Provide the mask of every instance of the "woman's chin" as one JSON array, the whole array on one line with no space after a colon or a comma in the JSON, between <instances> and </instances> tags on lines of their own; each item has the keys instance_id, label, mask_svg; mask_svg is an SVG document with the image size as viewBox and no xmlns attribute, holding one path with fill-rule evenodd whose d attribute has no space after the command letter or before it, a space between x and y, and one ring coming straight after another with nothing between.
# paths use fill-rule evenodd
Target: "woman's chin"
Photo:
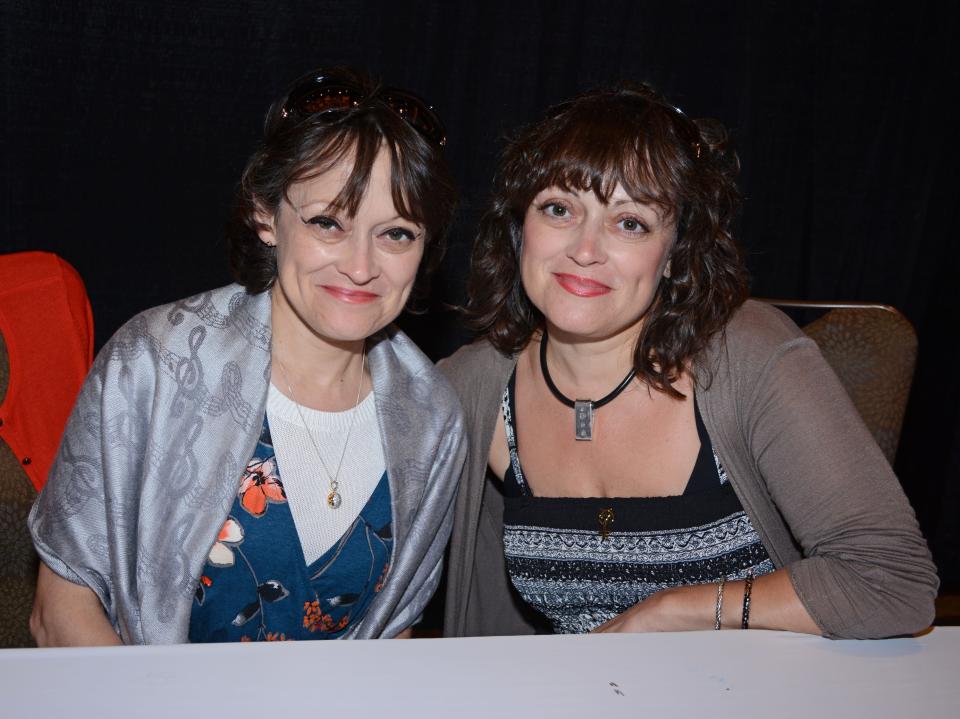
<instances>
[{"instance_id":1,"label":"woman's chin","mask_svg":"<svg viewBox=\"0 0 960 719\"><path fill-rule=\"evenodd\" d=\"M374 318L354 317L345 316L341 314L332 321L322 318L298 317L300 329L296 332L305 331L328 344L346 346L361 342L377 332L389 323L378 317Z\"/></svg>"},{"instance_id":2,"label":"woman's chin","mask_svg":"<svg viewBox=\"0 0 960 719\"><path fill-rule=\"evenodd\" d=\"M339 323L335 325L315 326L309 327L315 335L331 343L346 344L360 342L375 334L385 327L387 323L376 322L378 323Z\"/></svg>"},{"instance_id":3,"label":"woman's chin","mask_svg":"<svg viewBox=\"0 0 960 719\"><path fill-rule=\"evenodd\" d=\"M546 316L548 333L553 338L563 342L576 343L602 342L620 336L629 337L632 342L640 331L637 323L620 325L611 323L597 312L589 316L569 316L554 318Z\"/></svg>"}]
</instances>

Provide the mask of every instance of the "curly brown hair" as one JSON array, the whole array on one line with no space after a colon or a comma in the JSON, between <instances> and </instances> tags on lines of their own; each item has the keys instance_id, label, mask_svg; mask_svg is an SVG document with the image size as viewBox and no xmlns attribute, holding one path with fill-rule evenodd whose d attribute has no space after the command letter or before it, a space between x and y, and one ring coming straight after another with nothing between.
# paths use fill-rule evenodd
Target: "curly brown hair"
<instances>
[{"instance_id":1,"label":"curly brown hair","mask_svg":"<svg viewBox=\"0 0 960 719\"><path fill-rule=\"evenodd\" d=\"M415 298L425 295L428 278L442 260L446 233L456 204L456 192L441 143L427 138L386 103L383 95L390 91L363 74L348 68L340 67L315 71L300 78L267 112L263 140L248 161L237 190L227 232L230 269L234 279L254 295L270 288L277 276L276 249L261 242L257 231L266 229L256 216L275 216L291 185L324 173L345 158L353 158L352 171L333 205L353 216L362 201L378 151L385 149L391 157L391 188L393 203L402 217L425 226L425 247L414 290ZM359 90L359 101L347 109L298 117L285 111L289 98L313 78L323 75L335 75Z\"/></svg>"},{"instance_id":2,"label":"curly brown hair","mask_svg":"<svg viewBox=\"0 0 960 719\"><path fill-rule=\"evenodd\" d=\"M728 135L720 122L690 119L645 83L592 91L551 109L543 120L521 129L507 144L495 179L491 203L481 220L473 251L466 312L468 325L506 355L518 353L544 325L544 317L525 294L520 273L523 222L529 206L538 193L548 187L593 192L605 205L618 184L635 200L655 204L665 217L676 222L677 237L670 253L670 276L662 278L644 317L633 357L638 377L657 390L681 397L671 384L694 362L712 336L723 328L748 295L748 278L741 254L729 229L740 203L735 181L740 162L728 146Z\"/></svg>"}]
</instances>

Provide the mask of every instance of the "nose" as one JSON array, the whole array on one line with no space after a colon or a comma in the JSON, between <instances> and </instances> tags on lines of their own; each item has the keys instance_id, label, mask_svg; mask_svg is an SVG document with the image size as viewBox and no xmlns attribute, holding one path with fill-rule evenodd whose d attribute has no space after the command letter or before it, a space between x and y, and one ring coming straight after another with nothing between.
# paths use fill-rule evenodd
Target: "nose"
<instances>
[{"instance_id":1,"label":"nose","mask_svg":"<svg viewBox=\"0 0 960 719\"><path fill-rule=\"evenodd\" d=\"M602 226L597 222L584 222L573 236L566 255L578 265L586 267L590 265L604 262L606 258L603 242Z\"/></svg>"},{"instance_id":2,"label":"nose","mask_svg":"<svg viewBox=\"0 0 960 719\"><path fill-rule=\"evenodd\" d=\"M366 237L353 237L346 245L344 253L337 264L337 270L342 274L348 277L355 285L365 285L380 275L380 269L371 239Z\"/></svg>"}]
</instances>

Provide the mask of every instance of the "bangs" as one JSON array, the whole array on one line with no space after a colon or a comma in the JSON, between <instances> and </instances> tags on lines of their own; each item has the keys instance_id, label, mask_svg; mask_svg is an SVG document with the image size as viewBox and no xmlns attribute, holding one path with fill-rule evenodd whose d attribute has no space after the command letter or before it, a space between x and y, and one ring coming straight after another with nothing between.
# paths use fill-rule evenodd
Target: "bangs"
<instances>
[{"instance_id":1,"label":"bangs","mask_svg":"<svg viewBox=\"0 0 960 719\"><path fill-rule=\"evenodd\" d=\"M411 152L403 153L399 142L388 138L408 129L398 117L399 128L382 128L376 118L370 117L368 122L355 123L345 126L314 151L291 176L287 186L287 191L292 184L312 179L329 171L342 162L349 161L353 163L343 187L331 203L331 207L344 212L351 218L355 216L369 185L373 165L382 149L386 149L391 159L391 197L398 214L406 220L422 225L427 224L428 216L426 201L431 180L424 161L417 162L417 152L411 148L411 142L403 143ZM330 124L322 124L325 134L329 134ZM417 138L413 138L412 146L417 147Z\"/></svg>"},{"instance_id":2,"label":"bangs","mask_svg":"<svg viewBox=\"0 0 960 719\"><path fill-rule=\"evenodd\" d=\"M664 217L672 217L686 200L683 178L689 168L688 156L678 144L675 122L666 108L648 102L625 113L621 99L616 108L604 107L603 97L594 102L575 106L556 118L540 145L539 157L530 157L532 186L527 204L544 188L555 186L567 191L591 191L602 203L607 204L618 184L633 200L657 206Z\"/></svg>"}]
</instances>

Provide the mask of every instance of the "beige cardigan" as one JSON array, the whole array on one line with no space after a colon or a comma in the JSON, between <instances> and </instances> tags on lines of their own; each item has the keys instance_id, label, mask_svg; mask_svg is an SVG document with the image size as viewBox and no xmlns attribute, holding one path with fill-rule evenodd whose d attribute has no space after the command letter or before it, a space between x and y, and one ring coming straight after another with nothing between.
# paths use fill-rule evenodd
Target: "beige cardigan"
<instances>
[{"instance_id":1,"label":"beige cardigan","mask_svg":"<svg viewBox=\"0 0 960 719\"><path fill-rule=\"evenodd\" d=\"M913 512L892 470L814 343L777 309L750 300L734 316L723 333L714 338L698 365L697 401L711 440L738 496L776 567L787 568L799 598L825 636L837 638L874 638L917 632L932 623L938 579ZM471 451L460 487L449 557L445 634L457 636L533 633L528 610L510 587L503 556L502 496L496 480L487 472L487 457L503 391L517 360L500 354L484 340L464 347L440 365L460 396L470 433Z\"/></svg>"}]
</instances>

